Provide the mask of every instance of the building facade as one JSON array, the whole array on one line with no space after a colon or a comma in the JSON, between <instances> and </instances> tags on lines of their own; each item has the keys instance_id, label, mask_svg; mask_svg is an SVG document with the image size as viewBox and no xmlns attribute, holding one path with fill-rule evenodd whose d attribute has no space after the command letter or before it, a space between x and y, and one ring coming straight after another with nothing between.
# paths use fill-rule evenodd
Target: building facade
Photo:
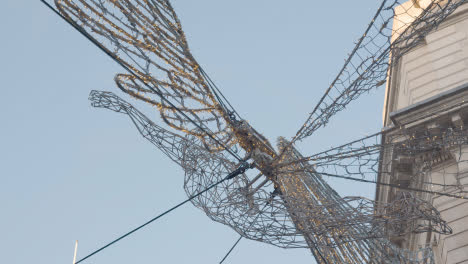
<instances>
[{"instance_id":1,"label":"building facade","mask_svg":"<svg viewBox=\"0 0 468 264\"><path fill-rule=\"evenodd\" d=\"M452 234L442 235L435 232L412 233L397 237L390 237L391 241L403 249L415 250L426 247L431 247L434 253L435 263L468 263L468 200L436 194L438 193L461 194L468 189L468 145L458 144L446 139L451 136L452 140L457 132L466 132L465 128L468 124L468 4L463 4L438 27L427 35L424 43L417 46L397 60L391 68L387 83L383 117L385 132L382 139L385 146L378 181L401 186L403 189L381 185L377 185L376 200L383 203L392 201L400 192L407 191L418 197L431 202L452 229ZM418 8L413 8L413 14L407 12L409 5L414 5L414 1L409 1L395 9L394 29L400 29L399 21L409 22L417 16ZM419 150L402 152L392 148L392 143L405 142L412 139L422 141L413 143L419 146ZM424 148L426 142L430 140L431 148ZM412 189L423 189L429 192L416 192ZM426 1L420 1L419 5L423 8ZM393 38L398 37L398 30L395 30ZM399 12L400 8L406 12Z\"/></svg>"}]
</instances>

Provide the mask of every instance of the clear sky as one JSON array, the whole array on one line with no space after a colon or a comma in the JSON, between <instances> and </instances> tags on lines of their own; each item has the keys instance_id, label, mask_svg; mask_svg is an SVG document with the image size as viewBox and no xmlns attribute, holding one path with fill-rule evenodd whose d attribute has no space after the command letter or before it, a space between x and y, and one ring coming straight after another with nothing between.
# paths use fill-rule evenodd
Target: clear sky
<instances>
[{"instance_id":1,"label":"clear sky","mask_svg":"<svg viewBox=\"0 0 468 264\"><path fill-rule=\"evenodd\" d=\"M91 89L113 91L125 98L113 84L113 75L123 71L116 64L36 0L3 0L0 15L1 40L0 45L0 74L2 80L0 100L0 263L39 263L56 264L71 263L75 239L80 241L78 257L84 255L186 198L183 188L183 171L141 137L126 117L106 110L92 108L87 98ZM292 137L343 64L344 60L372 17L380 1L242 0L231 1L209 0L174 0L173 5L181 21L194 55L238 111L259 131L275 143L278 136ZM203 212L188 204L127 239L97 255L85 263L105 264L132 263L217 263L239 236L228 227L211 221ZM309 155L380 130L384 90L381 88L356 102L333 119L331 124L297 145L304 155ZM308 249L285 250L258 242L243 240L225 263L315 263ZM374 185L343 181L329 180L341 195L361 195L373 197ZM156 112L147 112L148 116L157 116Z\"/></svg>"}]
</instances>

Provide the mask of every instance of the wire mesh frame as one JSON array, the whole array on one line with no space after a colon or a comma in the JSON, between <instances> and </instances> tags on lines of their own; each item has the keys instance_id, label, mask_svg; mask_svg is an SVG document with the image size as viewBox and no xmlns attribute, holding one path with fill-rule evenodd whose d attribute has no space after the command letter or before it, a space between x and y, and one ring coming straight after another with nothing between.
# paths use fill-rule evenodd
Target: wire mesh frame
<instances>
[{"instance_id":1,"label":"wire mesh frame","mask_svg":"<svg viewBox=\"0 0 468 264\"><path fill-rule=\"evenodd\" d=\"M382 5L378 13L365 33L350 57L340 75L343 73L347 74L346 65L351 65L358 77L357 82L356 80L352 81L352 87L357 88L353 92L355 96L348 96L352 92L347 88L339 91L338 99L332 104L328 105L325 102L326 108L321 109L324 119L317 117L311 120L320 120L322 121L317 121L319 125L311 130L305 130L304 137L300 136L296 138L301 139L309 135L317 128L324 125L328 122L328 118L339 110L343 109L346 104L357 98L357 96L373 87L378 86L382 83L382 79L377 82L378 78L374 78L371 76L381 76L382 74L386 74L386 70L381 70L386 67L384 62L379 67L377 61L385 61L385 58L391 54L394 61L398 58L399 54L404 54L405 50L408 50L415 45L423 38L426 33L436 28L439 23L459 5L465 2L463 1L445 1L442 6L438 1L425 8L427 9L415 19L417 23L413 23L413 27L406 27L411 29L409 30L403 30L403 32L399 32L400 37L392 43L399 43L392 48L385 48L385 45L389 43L383 42L381 46L375 44L376 38L374 37L368 38L372 29L378 29L378 26L374 23L376 18L380 19L382 27L378 31L381 36L387 37L388 41L392 34L385 34L383 32L389 29L389 19L394 16L386 16L388 19L382 16L381 12L385 12L391 10L393 13L393 7L400 3L397 1L383 1ZM265 203L265 201L278 200L278 204L283 203L282 207L278 206L286 217L280 219L283 224L278 225L283 229L273 229L273 233L268 233L269 230L263 230L263 236L269 238L269 236L274 237L273 241L284 234L284 237L299 237L304 234L302 232L298 232L298 221L290 219L291 215L295 215L288 212L287 205L284 205L286 198L284 198L284 194L279 194L273 195L268 192L266 187L271 187L273 193L278 190L277 186L272 186L272 183L267 181L260 181L254 188L254 186L249 179L241 188L234 188L228 189L226 186L224 192L225 197L230 197L231 201L226 205L232 206L227 211L226 216L229 218L221 218L221 220L229 219L233 221L227 223L234 227L237 231L242 232L242 224L236 220L232 220L244 215L254 215L255 210L255 200ZM193 140L189 140L190 144L186 144L183 148L185 152L184 160L178 160L181 165L185 168L189 175L193 172L201 171L200 177L189 177L189 179L197 179L189 190L195 186L199 186L210 182L210 177L214 177L215 173L208 175L204 173L208 172L204 169L209 168L209 171L214 172L229 168L229 159L222 155L214 154L213 153L200 155L206 151L206 142L200 143L195 141L200 139L200 136L195 133L191 133L192 136L198 136ZM208 215L217 221L217 214L210 214L214 211L218 212L220 208L225 208L219 204L221 204L220 193L215 193L210 197L200 201L199 206L203 208ZM359 55L358 50L362 49L369 52L370 48L363 48L362 44L371 44L378 47L374 55L365 57ZM258 198L245 191L238 191L245 187L253 187L255 191L254 194L263 193L263 195ZM302 169L304 172L317 173L316 169L307 163ZM130 94L147 102L157 104L157 102L138 96L138 93L130 93ZM162 8L170 7L167 1L153 1L153 3L159 3ZM142 93L147 92L135 83L134 83L129 86L134 85L133 88ZM230 212L237 212L231 208L234 206L238 206L245 209L241 209L242 214L234 213ZM279 218L277 212L279 209L269 214L272 215L277 215L272 221L273 223L277 223ZM298 241L294 238L286 247L299 245ZM356 67L352 61L354 57L363 60ZM167 123L173 127L185 130L181 125L178 126L169 121ZM361 82L365 80L372 80L368 87L359 82ZM168 119L175 120L180 117L168 116L163 114L167 121ZM146 138L158 137L157 134L144 134ZM166 85L171 87L171 85L167 83L156 83L156 85ZM345 98L344 104L336 103L339 100ZM167 107L161 104L160 108L162 109L167 112ZM94 1L97 5L102 5L104 1ZM189 108L183 111L193 112L194 108ZM116 41L115 36L111 36L111 42ZM252 225L248 224L248 228L245 230L252 230ZM190 147L196 145L200 146L192 150ZM275 165L279 166L273 169L277 169L281 167L280 162ZM180 88L180 86L173 85L172 89ZM176 122L183 123L187 121L182 119ZM125 81L122 81L117 83L122 86ZM367 165L360 164L359 167L366 167ZM256 213L260 213L264 216L264 213L257 210ZM269 243L281 245L281 243L271 242ZM329 97L329 90L324 97ZM148 126L139 132L146 131ZM243 233L249 238L248 232ZM271 227L271 222L265 226ZM272 219L272 216L271 217L267 217L264 219ZM263 219L259 219L257 222L261 222ZM266 224L262 223L262 229ZM176 97L181 98L179 93ZM123 89L124 91L128 92L128 89ZM193 160L187 159L191 156ZM300 213L300 209L294 209L296 210ZM287 225L283 223L289 222L290 223ZM186 79L186 75L181 74ZM130 117L136 113L131 113ZM286 225L290 229L285 229ZM288 230L288 232L281 232L285 230ZM59 3L66 1L57 1ZM221 131L224 129L218 127ZM316 168L319 165L314 164ZM351 168L351 165L346 165L350 168ZM328 242L325 245L330 246ZM174 95L168 94L169 97ZM204 120L208 120L211 118L203 119ZM190 145L194 142L197 144ZM130 23L133 28L135 26ZM370 42L366 42L366 40L370 40ZM143 120L139 120L136 124ZM203 159L199 159L202 155ZM330 166L333 164L329 164L326 166ZM280 193L284 190L280 189ZM290 231L295 230L295 232L289 232ZM264 242L268 242L268 240L264 240ZM238 197L234 199L231 197ZM130 80L133 78L131 75ZM287 173L291 173L289 170ZM216 205L217 203L221 206ZM383 51L383 53L378 52ZM328 174L322 173L324 175ZM332 174L327 175L332 176Z\"/></svg>"}]
</instances>

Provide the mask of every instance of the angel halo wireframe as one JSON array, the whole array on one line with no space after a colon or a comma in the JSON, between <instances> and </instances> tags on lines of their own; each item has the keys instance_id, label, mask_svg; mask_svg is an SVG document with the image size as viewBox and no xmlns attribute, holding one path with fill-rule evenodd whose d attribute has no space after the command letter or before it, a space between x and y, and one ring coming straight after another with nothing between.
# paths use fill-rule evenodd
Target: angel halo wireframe
<instances>
[{"instance_id":1,"label":"angel halo wireframe","mask_svg":"<svg viewBox=\"0 0 468 264\"><path fill-rule=\"evenodd\" d=\"M158 108L162 122L159 126L134 107L113 93L94 91L89 95L93 106L109 109L129 116L141 134L185 170L184 188L188 196L192 196L240 168L248 171L216 186L193 201L194 205L200 208L213 220L228 225L244 237L286 248L308 247L319 263L433 263L431 248L424 248L417 252L402 251L386 238L390 235L396 236L412 232L434 232L449 234L451 230L435 208L425 201L408 192L401 192L394 202L382 205L361 197L340 197L325 181L323 176L340 177L351 180L368 181L377 175L381 163L380 154L390 146L379 142L380 133L310 156L304 156L295 149L294 145L328 123L331 117L362 94L384 84L390 67L406 52L423 41L424 37L466 0L427 1L422 4L418 1L404 11L415 18L413 23L392 28L395 7L401 4L399 0L383 1L374 17L338 75L295 136L290 140L280 138L276 149L238 114L191 55L180 22L168 0L125 0L115 1L93 0L56 0L56 5L61 14L88 38L126 69L127 73L115 75L116 85L125 93ZM410 131L402 131L394 134L408 139L391 146L410 153L426 152L441 146L438 140L428 140L425 135L415 135ZM443 135L444 143L459 146L468 142L465 130L448 127ZM434 193L430 188L418 191ZM438 192L450 196L454 194ZM463 197L462 187L459 195ZM420 145L421 140L427 143Z\"/></svg>"}]
</instances>

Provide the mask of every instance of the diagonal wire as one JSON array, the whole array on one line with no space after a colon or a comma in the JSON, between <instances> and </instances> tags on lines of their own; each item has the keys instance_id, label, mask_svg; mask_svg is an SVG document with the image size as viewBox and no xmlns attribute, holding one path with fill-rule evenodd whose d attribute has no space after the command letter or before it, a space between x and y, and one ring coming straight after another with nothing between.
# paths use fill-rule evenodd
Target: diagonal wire
<instances>
[{"instance_id":1,"label":"diagonal wire","mask_svg":"<svg viewBox=\"0 0 468 264\"><path fill-rule=\"evenodd\" d=\"M215 183L211 185L202 191L194 195L182 202L169 209L139 226L135 228L121 236L89 254L79 260L73 264L78 264L107 248L132 234L150 224L155 221L171 212L190 201L196 198L206 192L225 181L233 178L243 173L251 167L248 163L244 162L235 170L222 179Z\"/></svg>"},{"instance_id":2,"label":"diagonal wire","mask_svg":"<svg viewBox=\"0 0 468 264\"><path fill-rule=\"evenodd\" d=\"M366 183L370 183L378 185L393 187L394 188L406 190L418 192L427 193L444 196L461 199L466 200L468 200L468 196L446 193L439 192L410 187L407 187L400 184L385 183L385 182L370 180L356 178L345 176L338 175L334 174L320 172L319 174L330 177L334 178L338 178L342 179L349 180Z\"/></svg>"},{"instance_id":3,"label":"diagonal wire","mask_svg":"<svg viewBox=\"0 0 468 264\"><path fill-rule=\"evenodd\" d=\"M240 236L230 249L225 255L221 261L220 260L219 264L222 264L227 258L240 241L242 239L242 235L240 235ZM263 206L262 211L268 206L276 194L274 191L271 195L272 195L271 200L269 201ZM249 227L257 220L260 215L261 214L257 214L257 215L254 219L250 224Z\"/></svg>"},{"instance_id":4,"label":"diagonal wire","mask_svg":"<svg viewBox=\"0 0 468 264\"><path fill-rule=\"evenodd\" d=\"M237 240L225 255L221 261L220 260L219 264L222 264L227 258L237 245L243 237L241 234L240 236ZM327 260L325 259L319 250L317 250L316 246L312 245L312 246L315 250L315 252L319 254L319 255L324 262L326 264L328 264ZM262 210L265 209L272 200L274 195L276 195L276 193L274 191L272 194L271 200L269 201L264 205ZM252 225L260 215L256 215L258 216L254 219L250 225Z\"/></svg>"},{"instance_id":5,"label":"diagonal wire","mask_svg":"<svg viewBox=\"0 0 468 264\"><path fill-rule=\"evenodd\" d=\"M240 240L244 237L240 236L239 237L237 240L230 249L219 263L220 264L222 264L227 258L230 254L240 241Z\"/></svg>"},{"instance_id":6,"label":"diagonal wire","mask_svg":"<svg viewBox=\"0 0 468 264\"><path fill-rule=\"evenodd\" d=\"M222 264L227 258L230 254L240 241L243 237L241 235L238 239L233 245L230 249L226 254L223 259L218 263L221 264ZM317 250L317 254L318 252L323 261L325 261L326 264L327 262L325 258L324 258L320 252L320 251Z\"/></svg>"}]
</instances>

